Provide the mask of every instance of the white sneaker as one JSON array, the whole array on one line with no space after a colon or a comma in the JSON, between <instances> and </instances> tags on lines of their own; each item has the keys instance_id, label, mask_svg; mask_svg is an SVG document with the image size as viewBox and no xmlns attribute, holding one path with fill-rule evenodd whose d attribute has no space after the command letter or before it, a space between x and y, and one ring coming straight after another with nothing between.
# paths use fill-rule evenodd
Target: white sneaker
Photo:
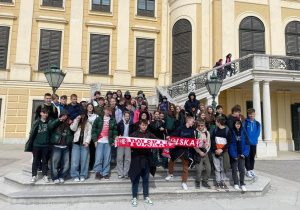
<instances>
[{"instance_id":1,"label":"white sneaker","mask_svg":"<svg viewBox=\"0 0 300 210\"><path fill-rule=\"evenodd\" d=\"M249 178L253 178L253 176L251 172L252 171L247 171L246 176Z\"/></svg>"},{"instance_id":2,"label":"white sneaker","mask_svg":"<svg viewBox=\"0 0 300 210\"><path fill-rule=\"evenodd\" d=\"M239 188L240 190L239 185L234 185L234 189L237 190L239 190Z\"/></svg>"},{"instance_id":3,"label":"white sneaker","mask_svg":"<svg viewBox=\"0 0 300 210\"><path fill-rule=\"evenodd\" d=\"M247 191L246 186L247 185L242 185L241 188L243 192L246 192Z\"/></svg>"},{"instance_id":4,"label":"white sneaker","mask_svg":"<svg viewBox=\"0 0 300 210\"><path fill-rule=\"evenodd\" d=\"M170 181L168 180L173 179L173 174L169 174L165 179L166 181Z\"/></svg>"},{"instance_id":5,"label":"white sneaker","mask_svg":"<svg viewBox=\"0 0 300 210\"><path fill-rule=\"evenodd\" d=\"M74 178L75 183L76 182L79 182L80 181L79 178Z\"/></svg>"},{"instance_id":6,"label":"white sneaker","mask_svg":"<svg viewBox=\"0 0 300 210\"><path fill-rule=\"evenodd\" d=\"M59 182L62 183L66 182L65 181L63 178L59 178Z\"/></svg>"},{"instance_id":7,"label":"white sneaker","mask_svg":"<svg viewBox=\"0 0 300 210\"><path fill-rule=\"evenodd\" d=\"M57 179L53 181L55 184L59 184L60 183L59 179Z\"/></svg>"},{"instance_id":8,"label":"white sneaker","mask_svg":"<svg viewBox=\"0 0 300 210\"><path fill-rule=\"evenodd\" d=\"M144 200L144 203L146 203L150 205L154 205L150 198L148 197L147 196Z\"/></svg>"},{"instance_id":9,"label":"white sneaker","mask_svg":"<svg viewBox=\"0 0 300 210\"><path fill-rule=\"evenodd\" d=\"M43 176L43 179L45 183L49 183L49 180L47 176Z\"/></svg>"},{"instance_id":10,"label":"white sneaker","mask_svg":"<svg viewBox=\"0 0 300 210\"><path fill-rule=\"evenodd\" d=\"M137 207L137 198L133 198L132 201L132 205L133 207Z\"/></svg>"},{"instance_id":11,"label":"white sneaker","mask_svg":"<svg viewBox=\"0 0 300 210\"><path fill-rule=\"evenodd\" d=\"M250 172L252 176L252 177L257 178L258 177L254 172L252 169Z\"/></svg>"},{"instance_id":12,"label":"white sneaker","mask_svg":"<svg viewBox=\"0 0 300 210\"><path fill-rule=\"evenodd\" d=\"M36 176L33 176L31 180L30 181L31 183L35 183L37 179L36 180Z\"/></svg>"},{"instance_id":13,"label":"white sneaker","mask_svg":"<svg viewBox=\"0 0 300 210\"><path fill-rule=\"evenodd\" d=\"M81 177L80 180L80 182L84 182L85 180L85 178Z\"/></svg>"},{"instance_id":14,"label":"white sneaker","mask_svg":"<svg viewBox=\"0 0 300 210\"><path fill-rule=\"evenodd\" d=\"M188 189L187 184L183 182L182 185L183 190L187 191Z\"/></svg>"}]
</instances>

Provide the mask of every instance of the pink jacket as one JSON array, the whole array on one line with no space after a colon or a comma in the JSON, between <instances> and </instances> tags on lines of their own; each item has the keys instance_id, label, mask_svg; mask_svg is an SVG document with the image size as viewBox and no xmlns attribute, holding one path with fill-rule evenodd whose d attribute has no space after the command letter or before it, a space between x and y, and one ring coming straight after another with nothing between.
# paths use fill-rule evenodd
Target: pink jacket
<instances>
[{"instance_id":1,"label":"pink jacket","mask_svg":"<svg viewBox=\"0 0 300 210\"><path fill-rule=\"evenodd\" d=\"M139 117L141 110L138 108L135 112L134 114L133 123L135 123L139 121ZM149 110L147 109L146 109L149 115L149 120L151 123L151 115Z\"/></svg>"}]
</instances>

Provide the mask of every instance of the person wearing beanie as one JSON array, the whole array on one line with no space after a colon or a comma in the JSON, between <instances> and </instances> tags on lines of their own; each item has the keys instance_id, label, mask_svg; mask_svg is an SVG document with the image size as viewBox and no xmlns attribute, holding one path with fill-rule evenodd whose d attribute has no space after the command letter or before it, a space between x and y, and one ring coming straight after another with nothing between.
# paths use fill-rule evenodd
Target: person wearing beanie
<instances>
[{"instance_id":1,"label":"person wearing beanie","mask_svg":"<svg viewBox=\"0 0 300 210\"><path fill-rule=\"evenodd\" d=\"M84 109L80 109L79 115L73 122L70 126L70 128L74 133L73 145L72 149L71 160L71 176L74 180L76 182L80 182L78 181L84 182L88 175L89 161L89 145L91 140L91 136L92 124L88 119L87 112L88 111ZM80 174L79 171L79 164L81 169Z\"/></svg>"},{"instance_id":2,"label":"person wearing beanie","mask_svg":"<svg viewBox=\"0 0 300 210\"><path fill-rule=\"evenodd\" d=\"M143 99L140 103L140 107L136 110L134 116L133 123L135 123L139 121L139 116L141 112L141 111L145 111L148 112L149 116L149 121L151 121L151 116L150 112L147 107L147 102L144 100Z\"/></svg>"},{"instance_id":3,"label":"person wearing beanie","mask_svg":"<svg viewBox=\"0 0 300 210\"><path fill-rule=\"evenodd\" d=\"M124 97L126 101L127 103L127 101L131 102L131 95L129 91L126 91L124 95Z\"/></svg>"},{"instance_id":4,"label":"person wearing beanie","mask_svg":"<svg viewBox=\"0 0 300 210\"><path fill-rule=\"evenodd\" d=\"M138 95L137 95L136 99L137 103L137 108L141 107L140 106L140 104L144 99L144 98L142 94Z\"/></svg>"},{"instance_id":5,"label":"person wearing beanie","mask_svg":"<svg viewBox=\"0 0 300 210\"><path fill-rule=\"evenodd\" d=\"M108 105L110 105L110 99L111 99L113 95L112 91L107 91L106 96L107 102L108 100Z\"/></svg>"},{"instance_id":6,"label":"person wearing beanie","mask_svg":"<svg viewBox=\"0 0 300 210\"><path fill-rule=\"evenodd\" d=\"M164 96L163 95L162 100L159 106L158 107L158 111L167 112L168 111L169 103L166 96Z\"/></svg>"},{"instance_id":7,"label":"person wearing beanie","mask_svg":"<svg viewBox=\"0 0 300 210\"><path fill-rule=\"evenodd\" d=\"M69 125L70 118L70 114L67 110L63 109L60 113L59 118L49 123L48 127L51 132L51 137L50 142L53 146L51 157L52 162L51 163L51 178L55 184L64 183L64 179L67 177L69 169L69 159L70 147L71 147L74 135L70 128L70 123Z\"/></svg>"},{"instance_id":8,"label":"person wearing beanie","mask_svg":"<svg viewBox=\"0 0 300 210\"><path fill-rule=\"evenodd\" d=\"M147 120L150 125L150 120L149 122L150 117L148 116L150 116L148 112L145 110L143 111L141 111L139 115L139 119L138 121L134 123L133 130L133 132L137 130L138 130L139 126L139 121L143 120ZM150 128L149 126L148 128Z\"/></svg>"}]
</instances>

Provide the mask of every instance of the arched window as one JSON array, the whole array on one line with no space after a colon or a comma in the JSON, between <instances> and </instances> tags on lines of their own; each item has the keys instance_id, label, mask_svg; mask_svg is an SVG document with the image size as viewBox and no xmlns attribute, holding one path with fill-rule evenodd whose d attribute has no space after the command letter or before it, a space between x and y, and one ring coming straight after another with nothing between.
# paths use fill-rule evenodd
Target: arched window
<instances>
[{"instance_id":1,"label":"arched window","mask_svg":"<svg viewBox=\"0 0 300 210\"><path fill-rule=\"evenodd\" d=\"M172 34L173 41L172 62L172 81L173 83L191 76L192 56L192 29L191 25L189 21L185 19L181 19L176 22L173 27Z\"/></svg>"},{"instance_id":2,"label":"arched window","mask_svg":"<svg viewBox=\"0 0 300 210\"><path fill-rule=\"evenodd\" d=\"M291 56L300 56L300 22L298 21L292 21L287 25L285 30L286 42L286 55Z\"/></svg>"},{"instance_id":3,"label":"arched window","mask_svg":"<svg viewBox=\"0 0 300 210\"><path fill-rule=\"evenodd\" d=\"M240 24L239 31L239 41L240 57L242 57L246 55L254 53L265 54L265 29L264 25L261 20L255 17L251 16L250 16L243 19Z\"/></svg>"}]
</instances>

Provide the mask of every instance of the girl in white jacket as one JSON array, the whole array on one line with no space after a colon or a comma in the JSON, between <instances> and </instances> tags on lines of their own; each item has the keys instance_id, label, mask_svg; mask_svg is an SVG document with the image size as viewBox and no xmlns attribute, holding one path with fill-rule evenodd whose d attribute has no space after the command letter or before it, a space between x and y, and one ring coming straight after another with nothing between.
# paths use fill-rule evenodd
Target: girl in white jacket
<instances>
[{"instance_id":1,"label":"girl in white jacket","mask_svg":"<svg viewBox=\"0 0 300 210\"><path fill-rule=\"evenodd\" d=\"M83 109L81 109L79 115L73 122L70 126L70 129L75 132L74 135L72 151L71 162L71 176L74 180L76 182L80 182L78 181L84 182L88 175L89 162L90 156L89 146L91 139L91 137L92 123L88 120L87 111ZM81 170L79 174L79 171L79 163L81 166Z\"/></svg>"}]
</instances>

